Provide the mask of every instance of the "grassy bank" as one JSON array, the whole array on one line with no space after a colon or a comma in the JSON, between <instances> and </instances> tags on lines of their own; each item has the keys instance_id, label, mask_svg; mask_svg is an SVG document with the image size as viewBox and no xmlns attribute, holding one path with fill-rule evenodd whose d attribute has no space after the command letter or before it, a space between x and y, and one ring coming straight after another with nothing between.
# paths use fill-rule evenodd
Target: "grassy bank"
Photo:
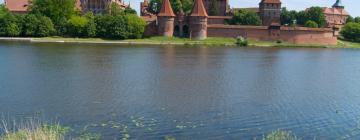
<instances>
[{"instance_id":1,"label":"grassy bank","mask_svg":"<svg viewBox=\"0 0 360 140\"><path fill-rule=\"evenodd\" d=\"M149 44L156 45L193 45L216 46L222 46L237 47L236 42L238 41L234 38L230 38L210 37L204 40L192 40L188 38L179 38L175 37L171 38L163 37L153 37L141 39L114 40L98 38L75 38L53 37L46 37L44 38L0 38L0 40L30 41L33 42L47 42L70 43L92 43L115 44L134 44L145 45ZM338 41L338 45L329 46L323 45L300 45L284 42L266 41L248 40L248 47L288 47L311 48L360 48L360 43L357 43L340 40Z\"/></svg>"},{"instance_id":2,"label":"grassy bank","mask_svg":"<svg viewBox=\"0 0 360 140\"><path fill-rule=\"evenodd\" d=\"M52 125L44 124L37 124L31 123L29 124L23 125L19 127L12 131L7 130L5 126L5 133L2 135L0 135L0 140L63 140L67 139L72 140L97 140L101 139L101 136L88 133L82 135L78 137L71 137L66 134L69 132L70 128L61 126L58 124L50 124ZM285 131L277 130L263 136L262 140L300 140L292 133L288 131ZM162 139L167 140L176 140L176 137L170 136L166 136ZM124 135L122 139L124 140L128 140L129 136Z\"/></svg>"}]
</instances>

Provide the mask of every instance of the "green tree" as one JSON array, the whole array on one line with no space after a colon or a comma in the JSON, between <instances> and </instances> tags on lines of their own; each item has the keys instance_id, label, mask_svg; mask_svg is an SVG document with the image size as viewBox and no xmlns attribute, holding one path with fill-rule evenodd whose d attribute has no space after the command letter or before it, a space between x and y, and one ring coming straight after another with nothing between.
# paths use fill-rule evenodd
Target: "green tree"
<instances>
[{"instance_id":1,"label":"green tree","mask_svg":"<svg viewBox=\"0 0 360 140\"><path fill-rule=\"evenodd\" d=\"M39 22L37 30L35 36L40 37L44 37L52 35L55 31L54 25L50 18L49 18L45 16L38 16L38 20Z\"/></svg>"},{"instance_id":2,"label":"green tree","mask_svg":"<svg viewBox=\"0 0 360 140\"><path fill-rule=\"evenodd\" d=\"M95 37L96 35L96 29L95 18L92 12L88 12L85 16L87 18L88 22L86 26L85 25L84 36L87 37Z\"/></svg>"},{"instance_id":3,"label":"green tree","mask_svg":"<svg viewBox=\"0 0 360 140\"><path fill-rule=\"evenodd\" d=\"M126 18L127 32L129 33L127 37L128 38L141 38L144 32L146 24L144 20L140 18L136 15L130 14L132 15L126 15L125 20Z\"/></svg>"},{"instance_id":4,"label":"green tree","mask_svg":"<svg viewBox=\"0 0 360 140\"><path fill-rule=\"evenodd\" d=\"M6 8L4 4L0 4L0 17L2 17L8 13L9 13L8 9Z\"/></svg>"},{"instance_id":5,"label":"green tree","mask_svg":"<svg viewBox=\"0 0 360 140\"><path fill-rule=\"evenodd\" d=\"M185 14L190 14L192 10L193 6L193 0L184 0L180 1L182 2L182 7Z\"/></svg>"},{"instance_id":6,"label":"green tree","mask_svg":"<svg viewBox=\"0 0 360 140\"><path fill-rule=\"evenodd\" d=\"M360 23L360 17L355 17L354 20L354 22L359 23Z\"/></svg>"},{"instance_id":7,"label":"green tree","mask_svg":"<svg viewBox=\"0 0 360 140\"><path fill-rule=\"evenodd\" d=\"M305 25L303 26L313 28L318 28L318 24L316 22L309 20L305 23Z\"/></svg>"},{"instance_id":8,"label":"green tree","mask_svg":"<svg viewBox=\"0 0 360 140\"><path fill-rule=\"evenodd\" d=\"M28 14L23 18L22 25L22 36L35 36L38 29L38 25L41 23L38 19L36 15L32 14Z\"/></svg>"},{"instance_id":9,"label":"green tree","mask_svg":"<svg viewBox=\"0 0 360 140\"><path fill-rule=\"evenodd\" d=\"M246 10L240 10L235 12L233 17L228 22L229 24L234 25L260 25L261 23L260 17L259 17L257 13Z\"/></svg>"},{"instance_id":10,"label":"green tree","mask_svg":"<svg viewBox=\"0 0 360 140\"><path fill-rule=\"evenodd\" d=\"M7 13L9 14L6 14L2 17L0 19L0 36L4 36L13 37L19 36L21 33L21 16L17 16L11 13Z\"/></svg>"},{"instance_id":11,"label":"green tree","mask_svg":"<svg viewBox=\"0 0 360 140\"><path fill-rule=\"evenodd\" d=\"M191 0L170 0L171 5L174 12L177 13L181 9L183 10L185 14L189 14L191 12L193 4L193 1ZM150 8L148 10L152 13L158 14L161 9L162 1L163 0L150 0L149 7Z\"/></svg>"},{"instance_id":12,"label":"green tree","mask_svg":"<svg viewBox=\"0 0 360 140\"><path fill-rule=\"evenodd\" d=\"M57 27L57 29L62 28L63 24L64 26L64 21L66 21L75 14L76 14L75 7L75 0L33 0L31 5L30 8L30 13L38 15L43 15L49 17Z\"/></svg>"},{"instance_id":13,"label":"green tree","mask_svg":"<svg viewBox=\"0 0 360 140\"><path fill-rule=\"evenodd\" d=\"M360 42L360 23L349 22L351 23L347 23L342 29L340 33L345 39L351 41Z\"/></svg>"},{"instance_id":14,"label":"green tree","mask_svg":"<svg viewBox=\"0 0 360 140\"><path fill-rule=\"evenodd\" d=\"M126 7L124 10L124 13L127 14L135 14L136 15L137 14L136 10L135 10L130 7Z\"/></svg>"},{"instance_id":15,"label":"green tree","mask_svg":"<svg viewBox=\"0 0 360 140\"><path fill-rule=\"evenodd\" d=\"M283 7L281 13L281 24L284 25L286 24L289 25L293 24L293 20L297 20L297 11L293 10L289 11L285 8L287 7Z\"/></svg>"},{"instance_id":16,"label":"green tree","mask_svg":"<svg viewBox=\"0 0 360 140\"><path fill-rule=\"evenodd\" d=\"M316 22L319 26L320 27L324 27L326 23L325 14L324 16L323 9L320 7L312 7L310 8L306 11L307 15L307 19L306 21L310 20Z\"/></svg>"},{"instance_id":17,"label":"green tree","mask_svg":"<svg viewBox=\"0 0 360 140\"><path fill-rule=\"evenodd\" d=\"M346 23L353 22L355 22L355 19L351 16L349 16L346 21Z\"/></svg>"},{"instance_id":18,"label":"green tree","mask_svg":"<svg viewBox=\"0 0 360 140\"><path fill-rule=\"evenodd\" d=\"M73 16L68 20L67 27L67 32L68 30L67 34L71 36L78 37L85 37L86 26L87 26L89 21L88 20L86 17L78 16Z\"/></svg>"},{"instance_id":19,"label":"green tree","mask_svg":"<svg viewBox=\"0 0 360 140\"><path fill-rule=\"evenodd\" d=\"M209 12L209 15L214 16L218 16L219 14L219 5L217 0L211 0Z\"/></svg>"},{"instance_id":20,"label":"green tree","mask_svg":"<svg viewBox=\"0 0 360 140\"><path fill-rule=\"evenodd\" d=\"M114 18L114 16L110 15L98 15L96 16L95 17L96 32L96 36L98 37L107 38L111 38L111 36L108 32L109 29L110 31L110 27L114 25L111 24L114 22L112 22Z\"/></svg>"}]
</instances>

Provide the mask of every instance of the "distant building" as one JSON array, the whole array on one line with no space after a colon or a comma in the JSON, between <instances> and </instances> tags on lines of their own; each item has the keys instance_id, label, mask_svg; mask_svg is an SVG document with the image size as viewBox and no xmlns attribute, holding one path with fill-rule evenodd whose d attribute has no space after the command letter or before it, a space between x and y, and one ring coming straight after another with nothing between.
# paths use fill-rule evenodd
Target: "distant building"
<instances>
[{"instance_id":1,"label":"distant building","mask_svg":"<svg viewBox=\"0 0 360 140\"><path fill-rule=\"evenodd\" d=\"M324 14L326 18L326 21L327 27L333 27L340 28L345 24L347 19L350 15L349 14L344 8L345 8L341 1L342 0L337 0L333 6L332 7L332 8L325 7L323 8Z\"/></svg>"},{"instance_id":2,"label":"distant building","mask_svg":"<svg viewBox=\"0 0 360 140\"><path fill-rule=\"evenodd\" d=\"M118 6L122 8L125 8L129 5L127 5L122 1L124 0L77 0L75 6L78 10L80 10L85 13L86 12L92 12L95 14L100 13L104 13L109 7L112 3L114 3L118 5ZM5 0L5 5L9 10L10 12L17 13L27 13L30 5L30 0Z\"/></svg>"}]
</instances>

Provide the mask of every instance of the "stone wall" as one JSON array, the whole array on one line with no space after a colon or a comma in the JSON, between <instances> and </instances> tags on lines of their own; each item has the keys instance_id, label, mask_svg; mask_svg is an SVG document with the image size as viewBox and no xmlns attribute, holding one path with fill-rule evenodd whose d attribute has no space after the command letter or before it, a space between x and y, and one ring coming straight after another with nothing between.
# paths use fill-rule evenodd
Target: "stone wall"
<instances>
[{"instance_id":1,"label":"stone wall","mask_svg":"<svg viewBox=\"0 0 360 140\"><path fill-rule=\"evenodd\" d=\"M270 41L275 41L279 40L291 43L300 44L308 44L331 45L336 45L338 39L334 35L332 29L328 28L323 28L319 29L299 27L294 28L290 27L282 27L278 30L274 29L271 29L267 26L251 26L229 25L217 25L208 25L208 37L233 37L242 36L246 38L257 40Z\"/></svg>"}]
</instances>

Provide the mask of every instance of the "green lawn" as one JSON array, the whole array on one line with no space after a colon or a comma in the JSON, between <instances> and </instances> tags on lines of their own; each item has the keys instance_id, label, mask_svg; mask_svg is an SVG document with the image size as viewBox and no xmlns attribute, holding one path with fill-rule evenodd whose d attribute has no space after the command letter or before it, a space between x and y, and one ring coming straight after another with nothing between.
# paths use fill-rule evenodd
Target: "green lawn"
<instances>
[{"instance_id":1,"label":"green lawn","mask_svg":"<svg viewBox=\"0 0 360 140\"><path fill-rule=\"evenodd\" d=\"M121 43L128 44L126 43L133 44L163 44L186 45L196 45L219 46L236 46L236 38L226 38L214 37L210 37L204 40L192 40L188 38L180 38L174 37L170 38L166 37L152 37L140 39L115 40L108 39L94 38L74 38L54 37L47 37L43 38L34 38L33 41L52 42L67 42L90 43ZM332 46L316 45L298 45L285 42L278 43L274 41L264 41L248 40L249 47L293 47L316 48L360 48L360 43L356 43L347 41L339 40L337 45Z\"/></svg>"}]
</instances>

